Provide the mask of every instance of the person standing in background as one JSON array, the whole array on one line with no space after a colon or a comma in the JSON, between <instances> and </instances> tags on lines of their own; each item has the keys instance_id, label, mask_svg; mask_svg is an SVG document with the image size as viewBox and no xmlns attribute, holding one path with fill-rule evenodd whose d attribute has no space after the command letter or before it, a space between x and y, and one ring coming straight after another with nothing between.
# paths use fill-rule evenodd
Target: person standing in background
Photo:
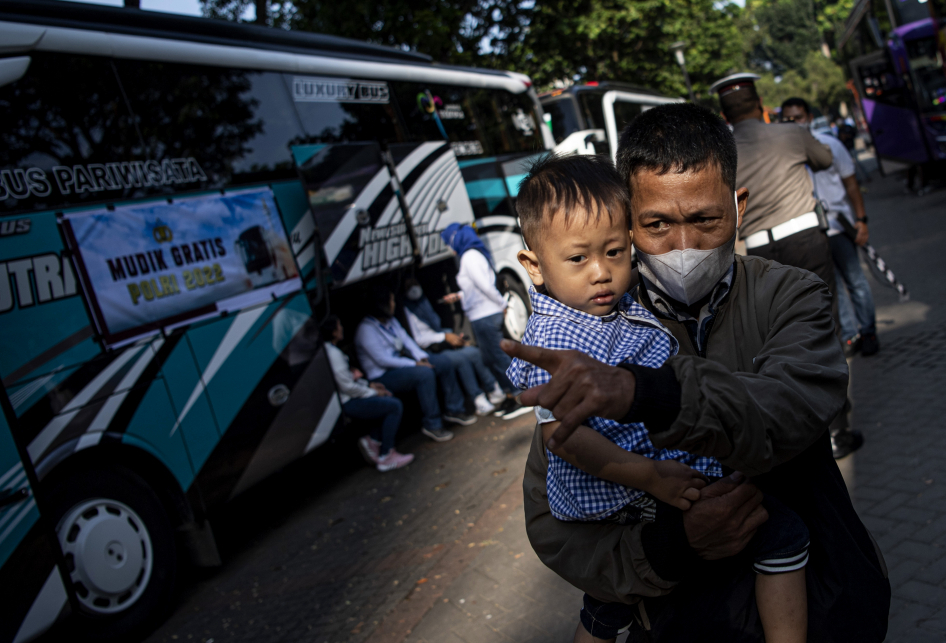
<instances>
[{"instance_id":1,"label":"person standing in background","mask_svg":"<svg viewBox=\"0 0 946 643\"><path fill-rule=\"evenodd\" d=\"M837 294L842 337L847 355L851 355L858 350L866 357L878 352L879 344L876 334L875 308L870 286L860 264L857 247L865 245L870 240L863 197L857 180L855 164L845 145L838 139L830 135L813 133L818 140L831 148L834 160L829 169L813 173L815 193L822 203L829 218L830 228L827 233L837 275L845 288L839 288ZM791 98L782 103L782 118L808 129L813 117L808 103L802 98ZM847 219L848 226L855 234L853 240L847 233L840 217Z\"/></svg>"},{"instance_id":2,"label":"person standing in background","mask_svg":"<svg viewBox=\"0 0 946 643\"><path fill-rule=\"evenodd\" d=\"M738 231L749 254L810 271L824 281L830 291L832 312L839 342L841 338L835 268L824 220L816 210L817 202L810 173L829 169L833 161L831 149L814 138L811 133L790 123L767 124L763 122L763 105L754 83L760 76L742 73L721 79L711 87L711 91L718 92L723 113L732 126L738 153L737 182L748 189L750 199ZM850 399L831 425L832 448L836 458L844 457L863 443L863 436L851 429L848 417L851 404Z\"/></svg>"},{"instance_id":3,"label":"person standing in background","mask_svg":"<svg viewBox=\"0 0 946 643\"><path fill-rule=\"evenodd\" d=\"M344 337L344 329L337 315L329 315L321 325L320 332L333 373L343 411L351 418L362 420L380 420L380 425L375 424L370 434L358 439L359 449L367 461L375 465L378 471L385 472L408 465L415 457L411 454L401 454L394 449L395 438L399 428L403 410L403 404L379 382L368 383L361 372L350 367L349 358L337 347Z\"/></svg>"},{"instance_id":4,"label":"person standing in background","mask_svg":"<svg viewBox=\"0 0 946 643\"><path fill-rule=\"evenodd\" d=\"M507 397L495 414L509 420L532 410L519 404L515 397L519 392L505 375L512 359L500 349L506 301L496 286L496 276L491 255L473 228L467 224L451 223L441 234L443 240L455 253L460 261L457 279L460 292L447 295L443 299L448 303L461 301L463 310L470 322L485 364L493 373Z\"/></svg>"},{"instance_id":5,"label":"person standing in background","mask_svg":"<svg viewBox=\"0 0 946 643\"><path fill-rule=\"evenodd\" d=\"M827 170L832 164L832 154L830 149L816 140L809 132L787 124L767 124L763 122L763 105L753 82L760 77L754 74L736 74L717 81L711 88L711 92L718 92L723 113L732 126L738 152L737 184L747 188L751 197L739 229L740 238L745 242L747 253L813 272L825 282L832 293L836 290L834 268L830 247L815 210L812 181L805 165L814 171ZM837 319L836 302L833 307Z\"/></svg>"}]
</instances>

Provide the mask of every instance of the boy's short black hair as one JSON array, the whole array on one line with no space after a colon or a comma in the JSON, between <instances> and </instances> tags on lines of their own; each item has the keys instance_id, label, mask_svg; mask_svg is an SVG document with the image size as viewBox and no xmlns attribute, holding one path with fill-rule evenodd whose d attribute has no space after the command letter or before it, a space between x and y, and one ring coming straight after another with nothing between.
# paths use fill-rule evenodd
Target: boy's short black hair
<instances>
[{"instance_id":1,"label":"boy's short black hair","mask_svg":"<svg viewBox=\"0 0 946 643\"><path fill-rule=\"evenodd\" d=\"M807 115L811 115L811 109L807 101L802 98L796 97L786 99L782 104L780 109L784 112L785 107L801 107Z\"/></svg>"},{"instance_id":2,"label":"boy's short black hair","mask_svg":"<svg viewBox=\"0 0 946 643\"><path fill-rule=\"evenodd\" d=\"M526 177L520 185L516 203L522 234L528 246L532 248L541 236L540 231L543 223L549 223L560 210L567 227L574 212L579 210L590 216L593 211L598 218L605 212L611 221L614 216L623 216L629 222L629 196L625 185L610 159L598 156L582 155L561 156L549 154L533 164Z\"/></svg>"},{"instance_id":3,"label":"boy's short black hair","mask_svg":"<svg viewBox=\"0 0 946 643\"><path fill-rule=\"evenodd\" d=\"M699 171L712 166L717 167L723 180L733 192L736 188L737 152L734 137L724 121L708 109L690 103L673 103L655 107L644 112L625 128L621 135L617 155L617 170L630 191L630 180L634 174L643 170L658 173Z\"/></svg>"}]
</instances>

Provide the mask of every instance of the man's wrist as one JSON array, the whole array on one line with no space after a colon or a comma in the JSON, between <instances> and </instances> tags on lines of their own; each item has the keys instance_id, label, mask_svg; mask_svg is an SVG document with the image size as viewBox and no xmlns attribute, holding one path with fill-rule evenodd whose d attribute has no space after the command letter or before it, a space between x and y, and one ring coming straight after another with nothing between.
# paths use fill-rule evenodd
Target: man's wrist
<instances>
[{"instance_id":1,"label":"man's wrist","mask_svg":"<svg viewBox=\"0 0 946 643\"><path fill-rule=\"evenodd\" d=\"M654 572L664 580L675 582L683 579L701 560L689 544L683 522L683 512L661 501L656 501L656 516L654 522L644 525L641 532L641 539L644 553Z\"/></svg>"},{"instance_id":2,"label":"man's wrist","mask_svg":"<svg viewBox=\"0 0 946 643\"><path fill-rule=\"evenodd\" d=\"M623 362L620 367L632 373L635 379L635 387L632 404L626 415L619 421L624 424L642 422L650 432L657 433L667 430L679 414L681 406L681 388L672 367L666 364L656 369Z\"/></svg>"}]
</instances>

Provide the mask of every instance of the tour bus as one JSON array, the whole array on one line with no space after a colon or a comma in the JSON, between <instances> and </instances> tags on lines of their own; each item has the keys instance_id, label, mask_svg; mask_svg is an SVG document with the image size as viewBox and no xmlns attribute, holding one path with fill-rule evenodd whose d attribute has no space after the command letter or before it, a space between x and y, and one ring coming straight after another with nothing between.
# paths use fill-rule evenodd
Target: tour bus
<instances>
[{"instance_id":1,"label":"tour bus","mask_svg":"<svg viewBox=\"0 0 946 643\"><path fill-rule=\"evenodd\" d=\"M555 154L602 154L615 159L620 132L631 120L644 111L659 104L682 101L681 99L666 97L656 92L626 83L593 81L582 85L573 85L566 89L556 89L538 96L545 114L544 118L555 142Z\"/></svg>"},{"instance_id":2,"label":"tour bus","mask_svg":"<svg viewBox=\"0 0 946 643\"><path fill-rule=\"evenodd\" d=\"M878 18L869 1L859 0L853 9L839 44L856 55L850 65L862 112L879 158L914 164L943 163L946 157L946 20L932 16L932 2L905 0L875 8L883 13L890 30L883 36Z\"/></svg>"},{"instance_id":3,"label":"tour bus","mask_svg":"<svg viewBox=\"0 0 946 643\"><path fill-rule=\"evenodd\" d=\"M220 564L207 513L330 439L345 422L331 371L318 336L318 323L330 309L353 322L370 284L410 270L429 284L449 285L456 269L439 234L450 222L475 223L508 287L514 325L525 326L527 277L514 257L521 244L513 207L519 181L530 159L553 146L527 76L439 65L424 55L327 36L61 1L0 1L0 394L0 642L31 640L65 617L76 636L123 642L139 638L172 603L178 558L202 565Z\"/></svg>"}]
</instances>

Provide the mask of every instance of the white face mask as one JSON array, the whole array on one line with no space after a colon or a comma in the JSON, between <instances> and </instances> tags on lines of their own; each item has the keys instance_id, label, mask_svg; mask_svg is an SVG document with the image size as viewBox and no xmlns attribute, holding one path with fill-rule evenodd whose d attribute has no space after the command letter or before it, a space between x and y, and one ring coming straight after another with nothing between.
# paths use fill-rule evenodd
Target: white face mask
<instances>
[{"instance_id":1,"label":"white face mask","mask_svg":"<svg viewBox=\"0 0 946 643\"><path fill-rule=\"evenodd\" d=\"M672 251L658 255L650 255L637 250L640 273L671 298L690 306L709 294L733 263L736 232L727 243L710 250L689 249ZM738 197L736 196L736 206L738 214Z\"/></svg>"},{"instance_id":2,"label":"white face mask","mask_svg":"<svg viewBox=\"0 0 946 643\"><path fill-rule=\"evenodd\" d=\"M417 285L411 287L407 290L406 295L407 299L411 301L416 301L420 300L423 295L423 291L421 286Z\"/></svg>"}]
</instances>

